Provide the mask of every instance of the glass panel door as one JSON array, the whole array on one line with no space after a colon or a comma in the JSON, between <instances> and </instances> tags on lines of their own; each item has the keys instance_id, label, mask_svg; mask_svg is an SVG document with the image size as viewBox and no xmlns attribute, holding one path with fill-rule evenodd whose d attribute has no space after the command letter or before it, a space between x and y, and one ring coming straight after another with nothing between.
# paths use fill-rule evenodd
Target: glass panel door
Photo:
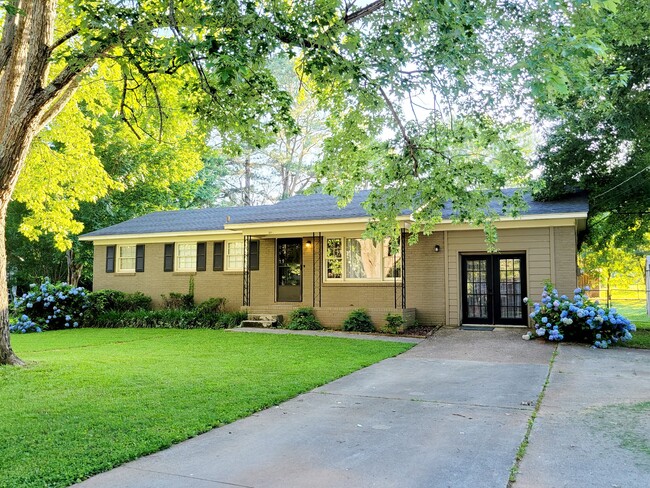
<instances>
[{"instance_id":1,"label":"glass panel door","mask_svg":"<svg viewBox=\"0 0 650 488\"><path fill-rule=\"evenodd\" d=\"M482 256L462 256L462 302L463 312L462 317L463 323L472 324L526 325L527 315L523 300L526 293L525 262L525 255L484 255Z\"/></svg>"},{"instance_id":2,"label":"glass panel door","mask_svg":"<svg viewBox=\"0 0 650 488\"><path fill-rule=\"evenodd\" d=\"M498 268L498 273L495 271L498 276L498 284L495 284L498 290L498 301L496 304L495 317L496 323L509 324L525 324L527 315L525 311L523 302L525 279L524 281L525 270L523 264L524 258L515 256L505 256L501 257L495 256L495 267Z\"/></svg>"},{"instance_id":3,"label":"glass panel door","mask_svg":"<svg viewBox=\"0 0 650 488\"><path fill-rule=\"evenodd\" d=\"M298 302L302 301L302 239L277 239L277 256L276 260L277 264L277 302Z\"/></svg>"},{"instance_id":4,"label":"glass panel door","mask_svg":"<svg viewBox=\"0 0 650 488\"><path fill-rule=\"evenodd\" d=\"M489 257L469 257L463 257L463 323L491 323L492 319L490 298L491 290L491 270L489 264Z\"/></svg>"}]
</instances>

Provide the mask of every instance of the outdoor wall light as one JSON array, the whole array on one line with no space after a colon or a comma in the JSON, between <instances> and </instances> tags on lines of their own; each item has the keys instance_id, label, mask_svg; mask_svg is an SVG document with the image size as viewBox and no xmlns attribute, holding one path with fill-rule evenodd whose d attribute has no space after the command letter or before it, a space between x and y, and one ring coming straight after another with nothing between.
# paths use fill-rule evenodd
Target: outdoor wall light
<instances>
[{"instance_id":1,"label":"outdoor wall light","mask_svg":"<svg viewBox=\"0 0 650 488\"><path fill-rule=\"evenodd\" d=\"M438 253L439 252L441 248L439 247L441 246L436 244L434 247L434 252Z\"/></svg>"},{"instance_id":2,"label":"outdoor wall light","mask_svg":"<svg viewBox=\"0 0 650 488\"><path fill-rule=\"evenodd\" d=\"M306 247L307 249L311 248L312 244L311 240L307 240L306 243Z\"/></svg>"}]
</instances>

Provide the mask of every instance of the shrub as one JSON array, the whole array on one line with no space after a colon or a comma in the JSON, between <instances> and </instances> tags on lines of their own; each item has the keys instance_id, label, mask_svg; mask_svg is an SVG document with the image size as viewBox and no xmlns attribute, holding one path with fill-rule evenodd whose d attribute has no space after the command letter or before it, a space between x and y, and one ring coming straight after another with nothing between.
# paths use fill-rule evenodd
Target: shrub
<instances>
[{"instance_id":1,"label":"shrub","mask_svg":"<svg viewBox=\"0 0 650 488\"><path fill-rule=\"evenodd\" d=\"M292 311L289 316L289 321L286 326L287 329L298 330L320 330L324 328L315 316L313 308L309 307L300 307L302 308L297 308Z\"/></svg>"},{"instance_id":2,"label":"shrub","mask_svg":"<svg viewBox=\"0 0 650 488\"><path fill-rule=\"evenodd\" d=\"M184 310L190 309L194 307L194 295L190 293L186 294L178 293L174 292L170 292L169 295L161 295L163 303L163 307L167 309Z\"/></svg>"},{"instance_id":3,"label":"shrub","mask_svg":"<svg viewBox=\"0 0 650 488\"><path fill-rule=\"evenodd\" d=\"M248 315L244 312L218 313L201 311L196 308L189 310L175 309L145 310L126 312L107 312L97 317L93 325L99 328L164 328L195 329L199 328L216 329L230 328L239 325Z\"/></svg>"},{"instance_id":4,"label":"shrub","mask_svg":"<svg viewBox=\"0 0 650 488\"><path fill-rule=\"evenodd\" d=\"M217 313L223 312L227 301L227 299L223 297L213 297L199 304L197 307L199 310L208 312Z\"/></svg>"},{"instance_id":5,"label":"shrub","mask_svg":"<svg viewBox=\"0 0 650 488\"><path fill-rule=\"evenodd\" d=\"M524 335L525 339L540 337L552 341L558 341L567 340L592 344L596 348L606 348L619 342L629 341L632 337L631 333L637 329L628 319L617 313L615 308L601 307L598 301L592 301L587 294L588 289L575 288L573 300L564 295L560 296L552 283L547 282L540 302L533 305L534 310L530 315L534 322L535 332L530 332Z\"/></svg>"},{"instance_id":6,"label":"shrub","mask_svg":"<svg viewBox=\"0 0 650 488\"><path fill-rule=\"evenodd\" d=\"M343 331L368 332L374 332L375 328L367 311L363 309L356 309L351 312L346 319L343 324Z\"/></svg>"},{"instance_id":7,"label":"shrub","mask_svg":"<svg viewBox=\"0 0 650 488\"><path fill-rule=\"evenodd\" d=\"M393 334L397 334L405 325L405 321L402 315L398 314L394 314L388 313L385 318L386 324L382 329L382 332L387 333Z\"/></svg>"},{"instance_id":8,"label":"shrub","mask_svg":"<svg viewBox=\"0 0 650 488\"><path fill-rule=\"evenodd\" d=\"M88 294L89 306L89 311L92 315L96 316L102 313L110 311L125 311L148 310L152 309L152 298L140 292L127 293L116 290L108 289L104 290L99 290Z\"/></svg>"},{"instance_id":9,"label":"shrub","mask_svg":"<svg viewBox=\"0 0 650 488\"><path fill-rule=\"evenodd\" d=\"M248 317L248 313L240 311L236 311L232 312L224 312L220 314L219 323L224 325L224 327L229 328L236 327L240 325L242 321L246 320Z\"/></svg>"},{"instance_id":10,"label":"shrub","mask_svg":"<svg viewBox=\"0 0 650 488\"><path fill-rule=\"evenodd\" d=\"M10 321L10 331L25 333L78 327L88 307L87 291L81 287L74 287L66 283L52 283L46 277L41 285L31 284L28 291L16 300L14 304L13 316Z\"/></svg>"}]
</instances>

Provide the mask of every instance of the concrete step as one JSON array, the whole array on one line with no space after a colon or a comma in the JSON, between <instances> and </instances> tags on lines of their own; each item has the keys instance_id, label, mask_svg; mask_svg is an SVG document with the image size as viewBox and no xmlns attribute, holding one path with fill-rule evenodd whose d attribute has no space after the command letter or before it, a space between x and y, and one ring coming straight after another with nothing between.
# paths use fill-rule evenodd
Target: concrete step
<instances>
[{"instance_id":1,"label":"concrete step","mask_svg":"<svg viewBox=\"0 0 650 488\"><path fill-rule=\"evenodd\" d=\"M248 320L263 321L276 322L281 323L283 318L282 315L271 314L249 313L248 316Z\"/></svg>"},{"instance_id":2,"label":"concrete step","mask_svg":"<svg viewBox=\"0 0 650 488\"><path fill-rule=\"evenodd\" d=\"M241 327L261 327L265 328L274 327L278 327L282 325L283 315L267 314L249 313L247 319L240 324Z\"/></svg>"}]
</instances>

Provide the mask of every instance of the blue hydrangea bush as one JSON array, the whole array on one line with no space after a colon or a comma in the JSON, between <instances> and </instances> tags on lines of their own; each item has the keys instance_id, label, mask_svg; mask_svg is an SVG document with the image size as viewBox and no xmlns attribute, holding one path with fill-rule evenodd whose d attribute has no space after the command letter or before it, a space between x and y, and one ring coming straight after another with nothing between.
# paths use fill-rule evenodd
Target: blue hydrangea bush
<instances>
[{"instance_id":1,"label":"blue hydrangea bush","mask_svg":"<svg viewBox=\"0 0 650 488\"><path fill-rule=\"evenodd\" d=\"M77 328L81 323L85 312L88 307L87 291L82 287L74 287L64 282L52 283L46 277L42 284L31 284L28 292L24 294L15 301L12 316L10 320L10 331L19 333L38 332L68 328Z\"/></svg>"},{"instance_id":2,"label":"blue hydrangea bush","mask_svg":"<svg viewBox=\"0 0 650 488\"><path fill-rule=\"evenodd\" d=\"M597 300L592 300L587 294L589 287L575 289L573 299L563 295L559 295L552 283L546 283L540 303L534 303L532 312L529 316L533 319L535 330L524 335L523 339L542 338L551 341L572 341L592 344L596 348L606 348L617 343L631 340L636 327L626 318L618 313L616 309L601 306Z\"/></svg>"}]
</instances>

